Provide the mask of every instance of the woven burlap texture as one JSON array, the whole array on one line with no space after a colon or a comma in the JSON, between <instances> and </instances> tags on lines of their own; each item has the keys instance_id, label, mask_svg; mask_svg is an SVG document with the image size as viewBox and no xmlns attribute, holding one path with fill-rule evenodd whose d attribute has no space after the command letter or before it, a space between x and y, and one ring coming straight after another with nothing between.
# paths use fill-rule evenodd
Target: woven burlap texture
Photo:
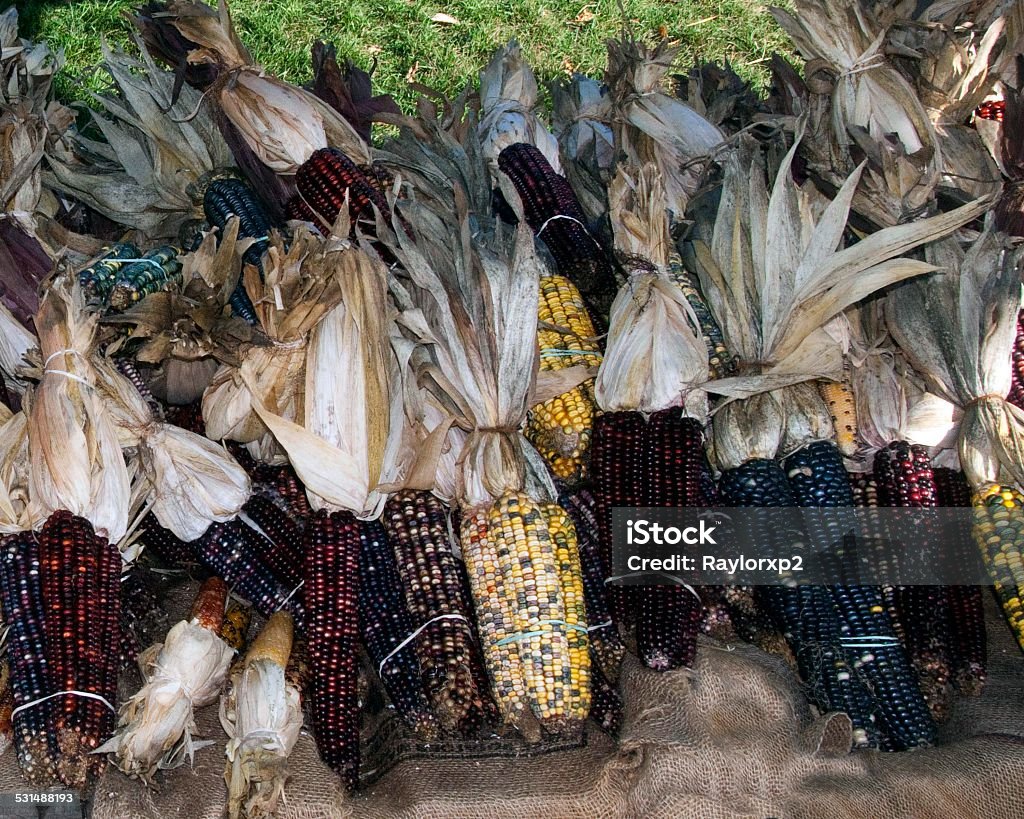
<instances>
[{"instance_id":1,"label":"woven burlap texture","mask_svg":"<svg viewBox=\"0 0 1024 819\"><path fill-rule=\"evenodd\" d=\"M280 819L401 818L405 819L630 817L685 819L875 817L1020 819L1024 811L1024 661L994 609L990 618L991 680L982 698L960 701L942 732L940 747L904 754L849 753L850 727L846 716L814 717L792 673L780 660L745 645L702 644L693 670L657 674L628 659L620 681L628 712L618 745L595 729L585 748L533 758L404 761L355 797L343 797L333 774L318 761L313 741L304 734L291 758L291 776ZM224 813L225 788L222 779L224 738L213 706L199 713L199 729L216 743L197 752L194 766L163 773L159 792L147 789L111 768L96 785L92 819L219 819ZM0 760L0 788L22 787L11 751Z\"/></svg>"}]
</instances>

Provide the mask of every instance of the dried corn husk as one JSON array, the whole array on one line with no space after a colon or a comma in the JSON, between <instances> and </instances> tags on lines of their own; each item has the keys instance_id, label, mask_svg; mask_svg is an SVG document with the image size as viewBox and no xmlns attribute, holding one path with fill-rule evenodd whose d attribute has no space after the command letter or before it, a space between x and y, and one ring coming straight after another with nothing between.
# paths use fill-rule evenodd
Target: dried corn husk
<instances>
[{"instance_id":1,"label":"dried corn husk","mask_svg":"<svg viewBox=\"0 0 1024 819\"><path fill-rule=\"evenodd\" d=\"M369 518L378 516L387 497L377 486L393 481L402 426L402 396L397 363L389 341L391 319L386 290L386 269L382 263L344 241L329 241L318 252L324 257L318 263L340 286L341 299L313 330L306 350L304 416L302 425L272 413L260 400L251 384L254 408L280 444L305 485L313 508L346 509Z\"/></svg>"},{"instance_id":2,"label":"dried corn husk","mask_svg":"<svg viewBox=\"0 0 1024 819\"><path fill-rule=\"evenodd\" d=\"M807 78L813 93L808 103L812 133L802 142L810 173L821 178L830 186L839 187L858 165L858 157L867 156L869 163L851 207L858 213L880 226L894 225L928 205L943 169L942 151L932 123L915 92L884 55L885 27L856 0L797 0L794 14L776 8L771 11L808 63Z\"/></svg>"},{"instance_id":3,"label":"dried corn husk","mask_svg":"<svg viewBox=\"0 0 1024 819\"><path fill-rule=\"evenodd\" d=\"M676 253L669 232L664 188L656 165L649 164L639 169L620 168L609 191L616 249L630 273L627 283L621 288L612 307L606 351L594 386L598 404L604 411L636 411L651 413L672 407L683 407L687 415L705 421L707 416L707 394L695 386L708 381L708 357L698 321L686 297L668 275L669 255Z\"/></svg>"},{"instance_id":4,"label":"dried corn husk","mask_svg":"<svg viewBox=\"0 0 1024 819\"><path fill-rule=\"evenodd\" d=\"M207 743L195 743L192 736L195 731L194 709L214 703L226 678L234 651L215 632L202 626L195 619L181 621L171 628L163 643L155 643L138 656L138 664L145 681L144 686L121 707L118 732L95 752L113 754L116 765L125 773L150 783L158 768L183 764L185 756L192 762L195 750Z\"/></svg>"},{"instance_id":5,"label":"dried corn husk","mask_svg":"<svg viewBox=\"0 0 1024 819\"><path fill-rule=\"evenodd\" d=\"M98 534L113 542L119 540L127 529L130 489L128 472L119 445L116 425L96 388L96 373L90 361L97 320L84 311L84 300L76 282L59 279L54 282L44 298L35 322L38 332L44 368L40 382L26 397L30 463L30 497L42 519L60 508L89 519Z\"/></svg>"},{"instance_id":6,"label":"dried corn husk","mask_svg":"<svg viewBox=\"0 0 1024 819\"><path fill-rule=\"evenodd\" d=\"M249 650L243 663L233 672L230 687L220 704L220 721L229 738L226 750L228 761L224 774L228 789L228 819L244 816L254 819L273 815L283 794L287 773L287 759L298 739L303 721L299 691L285 676L292 645L292 620L288 612L276 612L269 620Z\"/></svg>"},{"instance_id":7,"label":"dried corn husk","mask_svg":"<svg viewBox=\"0 0 1024 819\"><path fill-rule=\"evenodd\" d=\"M288 247L280 235L274 234L264 259L262 280L255 267L248 266L244 272L244 282L261 327L269 343L250 347L241 353L238 367L222 366L204 393L203 412L207 435L215 440L227 439L245 443L251 455L265 462L283 462L283 452L253 408L251 388L256 389L263 407L295 424L304 420L306 345L310 332L340 300L341 292L333 269L324 268L326 256L319 252L321 241L303 226L296 230Z\"/></svg>"},{"instance_id":8,"label":"dried corn husk","mask_svg":"<svg viewBox=\"0 0 1024 819\"><path fill-rule=\"evenodd\" d=\"M149 482L152 510L161 525L186 542L199 538L213 522L223 522L235 517L250 495L250 482L246 473L224 447L182 428L156 421L150 407L131 382L119 373L112 363L104 359L94 359L98 388L109 403L110 412L116 421L122 447L135 449L142 470Z\"/></svg>"},{"instance_id":9,"label":"dried corn husk","mask_svg":"<svg viewBox=\"0 0 1024 819\"><path fill-rule=\"evenodd\" d=\"M29 502L29 459L27 427L28 419L24 412L12 413L4 407L4 419L0 429L0 533L7 534L35 529L45 523L45 516Z\"/></svg>"},{"instance_id":10,"label":"dried corn husk","mask_svg":"<svg viewBox=\"0 0 1024 819\"><path fill-rule=\"evenodd\" d=\"M4 377L4 382L7 387L21 393L25 387L18 377L18 368L24 365L26 353L38 345L35 336L27 330L4 305L0 304L0 369Z\"/></svg>"},{"instance_id":11,"label":"dried corn husk","mask_svg":"<svg viewBox=\"0 0 1024 819\"><path fill-rule=\"evenodd\" d=\"M565 174L578 197L583 211L593 224L608 213L607 188L614 172L615 158L614 136L611 126L611 104L606 91L598 81L579 75L574 75L569 83L557 83L552 86L553 127L558 136L560 155Z\"/></svg>"},{"instance_id":12,"label":"dried corn husk","mask_svg":"<svg viewBox=\"0 0 1024 819\"><path fill-rule=\"evenodd\" d=\"M240 352L255 341L253 328L231 312L227 305L240 273L242 254L249 240L238 240L238 219L233 217L226 226L221 241L217 241L218 230L208 231L198 249L183 258L181 288L167 289L151 294L136 305L122 313L109 314L103 318L105 324L133 326L128 343L142 342L134 354L138 362L149 365L160 365L163 372L149 383L156 396L173 404L185 404L200 399L221 363L237 367Z\"/></svg>"},{"instance_id":13,"label":"dried corn husk","mask_svg":"<svg viewBox=\"0 0 1024 819\"><path fill-rule=\"evenodd\" d=\"M481 117L478 127L482 149L494 179L500 179L497 159L502 150L512 144L527 143L535 146L540 150L556 172L562 173L557 141L534 111L538 108L538 86L532 70L522 57L519 44L513 40L507 45L498 49L480 76Z\"/></svg>"},{"instance_id":14,"label":"dried corn husk","mask_svg":"<svg viewBox=\"0 0 1024 819\"><path fill-rule=\"evenodd\" d=\"M700 115L730 135L752 124L756 118L768 113L767 107L752 90L751 86L737 75L727 61L723 66L713 63L698 63L691 69L686 77L674 77L677 81L676 94Z\"/></svg>"},{"instance_id":15,"label":"dried corn husk","mask_svg":"<svg viewBox=\"0 0 1024 819\"><path fill-rule=\"evenodd\" d=\"M669 210L676 221L683 218L690 198L698 188L710 155L726 139L722 131L680 100L659 89L678 53L678 48L670 48L665 40L652 50L637 41L622 40L608 42L609 55L605 78L610 94L616 148L632 165L639 166L652 162L656 165L665 185Z\"/></svg>"},{"instance_id":16,"label":"dried corn husk","mask_svg":"<svg viewBox=\"0 0 1024 819\"><path fill-rule=\"evenodd\" d=\"M0 210L19 214L23 220L29 221L39 205L42 193L40 164L48 138L61 134L74 118L67 109L50 100L52 80L63 64L63 53L53 53L45 43L35 44L18 37L18 13L16 8L10 8L0 13Z\"/></svg>"},{"instance_id":17,"label":"dried corn husk","mask_svg":"<svg viewBox=\"0 0 1024 819\"><path fill-rule=\"evenodd\" d=\"M47 156L49 171L44 178L49 188L85 203L117 223L143 232L149 239L177 238L183 226L191 220L204 220L201 181L203 177L233 164L232 157L201 94L186 86L175 89L175 73L159 69L139 37L135 39L141 56L137 59L104 46L101 67L112 79L111 91L89 94L99 109L91 111L91 121L104 139L91 139L83 132L73 129L68 140L53 145Z\"/></svg>"},{"instance_id":18,"label":"dried corn husk","mask_svg":"<svg viewBox=\"0 0 1024 819\"><path fill-rule=\"evenodd\" d=\"M356 164L368 164L370 160L369 148L344 118L310 92L270 76L252 62L250 55L235 33L225 0L220 0L217 11L205 4L184 0L172 0L168 5L170 23L189 41L200 46L187 54L189 63L214 65L219 76L208 92L212 100L244 140L246 145L265 166L279 174L294 174L299 166L317 149L330 146L342 149Z\"/></svg>"},{"instance_id":19,"label":"dried corn husk","mask_svg":"<svg viewBox=\"0 0 1024 819\"><path fill-rule=\"evenodd\" d=\"M964 411L959 425L958 446L962 468L973 486L1010 482L1024 487L1024 412L1004 400L1010 388L1012 368L1011 358L1021 300L1019 269L1022 253L1011 249L1006 237L988 228L965 250L952 238L926 246L926 256L941 272L894 290L886 300L886 317L890 332L933 393Z\"/></svg>"},{"instance_id":20,"label":"dried corn husk","mask_svg":"<svg viewBox=\"0 0 1024 819\"><path fill-rule=\"evenodd\" d=\"M809 394L787 396L785 388L816 378L839 378L844 350L840 334L826 324L850 306L885 286L935 269L924 262L898 257L917 245L948 233L983 212L987 204L983 199L946 214L875 232L849 248L838 250L862 168L847 178L830 204L818 215L810 184L796 186L790 168L801 141L799 137L782 161L769 195L759 148L745 137L725 162L725 182L714 226L700 225L700 236L691 243L695 268L712 311L723 330L727 347L738 357L741 375L712 382L707 390L732 399L747 399L758 393L774 391L773 398L718 410L714 426L714 450L721 469L734 468L750 457L773 457L772 445L790 450L800 445L799 434L815 434L807 412L828 415L819 395L815 402Z\"/></svg>"}]
</instances>

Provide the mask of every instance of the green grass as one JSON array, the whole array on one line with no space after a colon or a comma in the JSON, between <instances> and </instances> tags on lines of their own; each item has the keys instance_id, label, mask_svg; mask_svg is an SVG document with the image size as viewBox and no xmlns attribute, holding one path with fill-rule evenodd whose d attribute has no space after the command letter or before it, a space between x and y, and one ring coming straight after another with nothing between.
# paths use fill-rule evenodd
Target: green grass
<instances>
[{"instance_id":1,"label":"green grass","mask_svg":"<svg viewBox=\"0 0 1024 819\"><path fill-rule=\"evenodd\" d=\"M729 60L741 75L760 85L766 80L765 65L772 51L786 51L786 39L764 6L752 0L477 0L237 0L231 4L236 27L257 62L285 80L301 83L310 77L309 47L316 38L335 42L340 55L368 68L376 61L375 86L380 91L392 93L406 106L413 98L406 86L411 79L451 95L475 77L495 48L513 38L518 39L542 83L573 70L599 74L605 63L605 41L628 25L636 36L654 41L661 31L682 45L681 70L695 59ZM118 45L128 44L130 27L124 15L138 0L30 0L20 3L22 36L45 40L65 50L68 72L57 88L64 98L82 97L84 87L73 78L97 63L101 36ZM429 19L439 11L457 18L459 25L437 25ZM102 78L85 76L85 85L95 87Z\"/></svg>"}]
</instances>

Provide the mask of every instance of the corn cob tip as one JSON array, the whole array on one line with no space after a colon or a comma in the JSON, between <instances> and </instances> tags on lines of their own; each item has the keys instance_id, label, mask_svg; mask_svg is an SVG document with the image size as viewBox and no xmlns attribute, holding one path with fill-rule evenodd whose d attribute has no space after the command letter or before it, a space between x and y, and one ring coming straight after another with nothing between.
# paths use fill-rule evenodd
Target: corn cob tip
<instances>
[{"instance_id":1,"label":"corn cob tip","mask_svg":"<svg viewBox=\"0 0 1024 819\"><path fill-rule=\"evenodd\" d=\"M222 579L216 576L208 579L204 582L197 594L190 613L190 619L196 620L200 626L214 632L219 633L225 614L228 592L228 587Z\"/></svg>"},{"instance_id":2,"label":"corn cob tip","mask_svg":"<svg viewBox=\"0 0 1024 819\"><path fill-rule=\"evenodd\" d=\"M260 660L268 660L283 668L287 667L291 652L294 630L294 621L290 613L282 610L273 614L253 642L246 656L246 664L252 664Z\"/></svg>"}]
</instances>

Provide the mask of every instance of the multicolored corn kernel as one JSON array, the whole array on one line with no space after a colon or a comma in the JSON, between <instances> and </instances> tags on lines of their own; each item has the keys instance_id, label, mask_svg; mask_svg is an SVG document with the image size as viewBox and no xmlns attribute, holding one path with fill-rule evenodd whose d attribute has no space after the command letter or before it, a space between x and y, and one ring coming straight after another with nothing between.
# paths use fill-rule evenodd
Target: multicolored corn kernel
<instances>
[{"instance_id":1,"label":"multicolored corn kernel","mask_svg":"<svg viewBox=\"0 0 1024 819\"><path fill-rule=\"evenodd\" d=\"M120 311L128 308L142 300L148 295L181 282L182 265L179 258L183 252L179 247L165 245L146 253L142 260L126 265L118 271L109 296L109 305L111 309Z\"/></svg>"},{"instance_id":2,"label":"multicolored corn kernel","mask_svg":"<svg viewBox=\"0 0 1024 819\"><path fill-rule=\"evenodd\" d=\"M218 633L222 640L236 652L242 652L247 643L247 638L252 619L252 607L238 600L230 599Z\"/></svg>"},{"instance_id":3,"label":"multicolored corn kernel","mask_svg":"<svg viewBox=\"0 0 1024 819\"><path fill-rule=\"evenodd\" d=\"M726 348L722 331L710 310L701 290L696 276L686 270L679 256L673 252L669 258L669 276L683 294L692 308L700 326L703 340L708 352L709 377L713 379L729 376L735 372L735 361Z\"/></svg>"},{"instance_id":4,"label":"multicolored corn kernel","mask_svg":"<svg viewBox=\"0 0 1024 819\"><path fill-rule=\"evenodd\" d=\"M1009 486L991 485L975 492L973 504L976 511L973 535L995 586L996 593L1011 631L1024 649L1024 564L1022 548L1024 541L1024 516L1020 513L1024 505L1024 495Z\"/></svg>"},{"instance_id":5,"label":"multicolored corn kernel","mask_svg":"<svg viewBox=\"0 0 1024 819\"><path fill-rule=\"evenodd\" d=\"M78 274L79 282L87 299L91 301L105 303L113 288L119 271L130 263L122 260L139 258L141 251L136 245L126 242L118 243L107 249L102 257L96 262L82 270Z\"/></svg>"}]
</instances>

